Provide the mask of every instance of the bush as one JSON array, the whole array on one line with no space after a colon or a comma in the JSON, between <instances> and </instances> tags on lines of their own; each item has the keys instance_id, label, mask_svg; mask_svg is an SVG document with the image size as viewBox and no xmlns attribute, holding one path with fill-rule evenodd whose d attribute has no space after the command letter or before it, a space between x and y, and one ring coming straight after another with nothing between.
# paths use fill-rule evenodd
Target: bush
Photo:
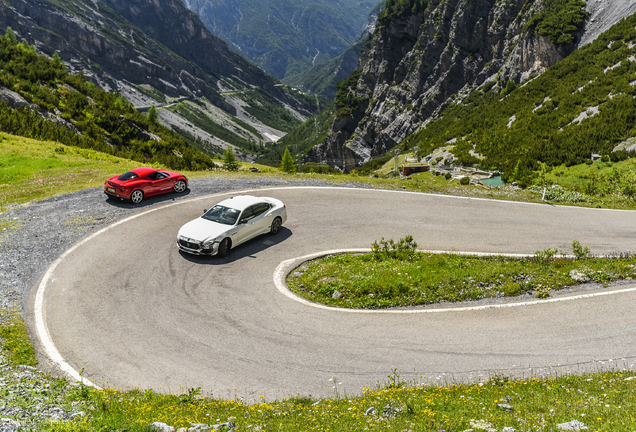
<instances>
[{"instance_id":1,"label":"bush","mask_svg":"<svg viewBox=\"0 0 636 432\"><path fill-rule=\"evenodd\" d=\"M372 253L377 260L380 261L388 259L407 260L411 259L415 257L418 245L414 240L412 235L408 235L397 242L391 239L386 241L383 236L379 242L375 241L372 245Z\"/></svg>"},{"instance_id":2,"label":"bush","mask_svg":"<svg viewBox=\"0 0 636 432\"><path fill-rule=\"evenodd\" d=\"M470 183L470 177L466 176L460 179L460 184L463 185L469 185Z\"/></svg>"},{"instance_id":3,"label":"bush","mask_svg":"<svg viewBox=\"0 0 636 432\"><path fill-rule=\"evenodd\" d=\"M587 246L583 247L577 240L574 240L572 244L572 249L576 259L580 260L585 259L589 256L590 250Z\"/></svg>"}]
</instances>

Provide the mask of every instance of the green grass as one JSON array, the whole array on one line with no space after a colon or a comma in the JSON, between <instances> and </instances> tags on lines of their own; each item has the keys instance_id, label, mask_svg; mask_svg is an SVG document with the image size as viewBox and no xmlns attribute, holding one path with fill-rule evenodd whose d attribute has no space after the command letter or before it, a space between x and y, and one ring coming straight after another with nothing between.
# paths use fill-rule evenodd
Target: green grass
<instances>
[{"instance_id":1,"label":"green grass","mask_svg":"<svg viewBox=\"0 0 636 432\"><path fill-rule=\"evenodd\" d=\"M262 399L254 404L243 403L241 396L228 400L187 396L196 393L198 389L191 389L181 396L136 390L124 392L109 389L102 391L79 389L69 395L71 400L84 404L91 413L86 418L67 423L55 422L41 429L47 431L93 431L97 430L148 431L151 423L159 421L174 427L191 427L191 423L219 424L231 421L238 430L316 431L371 430L394 431L454 431L479 430L475 425L490 423L492 430L501 430L505 427L513 427L517 430L556 430L557 424L577 419L594 431L632 431L636 424L633 372L614 372L521 380L516 380L508 374L494 374L485 382L469 384L427 385L419 383L408 385L399 379L399 371L395 370L388 377L388 385L383 388L365 389L364 396L348 397L335 390L333 398L317 399L298 397L270 402ZM372 406L376 412L366 414Z\"/></svg>"},{"instance_id":2,"label":"green grass","mask_svg":"<svg viewBox=\"0 0 636 432\"><path fill-rule=\"evenodd\" d=\"M56 195L102 185L106 178L143 165L139 163L91 150L68 146L53 142L34 140L0 133L0 202L0 206L42 199Z\"/></svg>"},{"instance_id":3,"label":"green grass","mask_svg":"<svg viewBox=\"0 0 636 432\"><path fill-rule=\"evenodd\" d=\"M38 362L28 336L26 325L16 310L0 310L0 339L3 343L2 348L10 364L15 365L37 366Z\"/></svg>"},{"instance_id":4,"label":"green grass","mask_svg":"<svg viewBox=\"0 0 636 432\"><path fill-rule=\"evenodd\" d=\"M499 256L481 257L452 254L439 254L418 252L405 259L395 259L384 257L380 254L338 254L314 260L298 268L288 276L287 283L291 290L311 301L338 307L374 309L378 308L412 306L444 302L453 302L477 300L490 297L513 297L528 293L538 297L548 297L551 292L581 283L570 277L570 272L574 270L586 275L590 281L605 284L613 281L636 278L636 258L600 258L582 259L558 258L544 259L540 257L516 258ZM342 294L341 298L333 298L335 290Z\"/></svg>"},{"instance_id":5,"label":"green grass","mask_svg":"<svg viewBox=\"0 0 636 432\"><path fill-rule=\"evenodd\" d=\"M138 166L150 165L158 168L163 166L156 164L145 164L92 150L68 146L49 141L41 141L0 133L0 207L12 204L38 200L91 187L102 186L105 179ZM278 168L261 164L242 163L243 170L236 174L226 173L222 174L241 176L279 175L291 180L314 179L337 185L366 185L370 187L431 193L530 202L541 202L541 194L520 190L502 189L460 185L457 181L450 181L441 176L433 176L429 172L414 174L405 180L372 178L364 176L331 174L283 174ZM571 205L608 208L629 209L636 209L636 201L620 196L608 195L606 196L588 196L588 201ZM209 176L213 172L219 173L219 170L201 171L193 171L181 170L189 178ZM253 166L260 169L262 173L249 173L246 169Z\"/></svg>"}]
</instances>

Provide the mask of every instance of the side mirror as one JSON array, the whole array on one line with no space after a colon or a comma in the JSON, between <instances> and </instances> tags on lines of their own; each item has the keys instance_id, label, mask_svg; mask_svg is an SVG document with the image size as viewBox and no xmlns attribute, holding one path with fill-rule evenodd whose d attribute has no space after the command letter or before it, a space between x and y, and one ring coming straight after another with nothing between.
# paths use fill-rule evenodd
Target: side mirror
<instances>
[{"instance_id":1,"label":"side mirror","mask_svg":"<svg viewBox=\"0 0 636 432\"><path fill-rule=\"evenodd\" d=\"M207 211L207 209L204 209L203 211L204 215Z\"/></svg>"}]
</instances>

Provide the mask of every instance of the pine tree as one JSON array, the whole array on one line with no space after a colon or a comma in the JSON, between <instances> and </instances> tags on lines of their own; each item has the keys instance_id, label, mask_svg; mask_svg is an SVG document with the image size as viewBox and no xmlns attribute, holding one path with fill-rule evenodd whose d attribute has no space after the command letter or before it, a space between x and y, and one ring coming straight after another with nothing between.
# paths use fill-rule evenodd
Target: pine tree
<instances>
[{"instance_id":1,"label":"pine tree","mask_svg":"<svg viewBox=\"0 0 636 432\"><path fill-rule=\"evenodd\" d=\"M17 38L11 27L7 27L5 35L5 38L12 42L12 43L17 44Z\"/></svg>"},{"instance_id":2,"label":"pine tree","mask_svg":"<svg viewBox=\"0 0 636 432\"><path fill-rule=\"evenodd\" d=\"M157 123L158 117L157 109L156 108L154 103L150 108L148 112L148 119L149 119L151 123Z\"/></svg>"},{"instance_id":3,"label":"pine tree","mask_svg":"<svg viewBox=\"0 0 636 432\"><path fill-rule=\"evenodd\" d=\"M293 159L289 150L289 148L286 148L286 149L283 156L281 165L280 169L284 172L289 173L295 173L296 171L296 167L294 163Z\"/></svg>"},{"instance_id":4,"label":"pine tree","mask_svg":"<svg viewBox=\"0 0 636 432\"><path fill-rule=\"evenodd\" d=\"M224 168L229 171L237 171L239 168L239 164L233 151L231 147L227 147L226 151L224 153Z\"/></svg>"}]
</instances>

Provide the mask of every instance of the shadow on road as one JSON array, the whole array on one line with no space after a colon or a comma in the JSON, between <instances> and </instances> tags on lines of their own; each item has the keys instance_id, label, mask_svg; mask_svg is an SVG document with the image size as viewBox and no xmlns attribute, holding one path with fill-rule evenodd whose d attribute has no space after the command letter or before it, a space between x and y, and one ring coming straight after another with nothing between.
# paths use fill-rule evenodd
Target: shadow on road
<instances>
[{"instance_id":1,"label":"shadow on road","mask_svg":"<svg viewBox=\"0 0 636 432\"><path fill-rule=\"evenodd\" d=\"M142 209L162 202L173 201L178 198L187 197L192 191L188 188L183 192L179 194L171 192L165 194L152 196L144 199L138 204L134 204L130 201L112 197L108 195L104 194L107 197L106 202L114 207L132 209Z\"/></svg>"},{"instance_id":2,"label":"shadow on road","mask_svg":"<svg viewBox=\"0 0 636 432\"><path fill-rule=\"evenodd\" d=\"M264 234L257 237L230 250L225 257L211 256L213 257L205 256L192 255L179 250L180 255L186 260L195 263L205 265L221 265L247 258L255 259L257 254L264 251L273 246L283 242L292 236L292 231L283 226L278 234L274 235L268 234Z\"/></svg>"}]
</instances>

